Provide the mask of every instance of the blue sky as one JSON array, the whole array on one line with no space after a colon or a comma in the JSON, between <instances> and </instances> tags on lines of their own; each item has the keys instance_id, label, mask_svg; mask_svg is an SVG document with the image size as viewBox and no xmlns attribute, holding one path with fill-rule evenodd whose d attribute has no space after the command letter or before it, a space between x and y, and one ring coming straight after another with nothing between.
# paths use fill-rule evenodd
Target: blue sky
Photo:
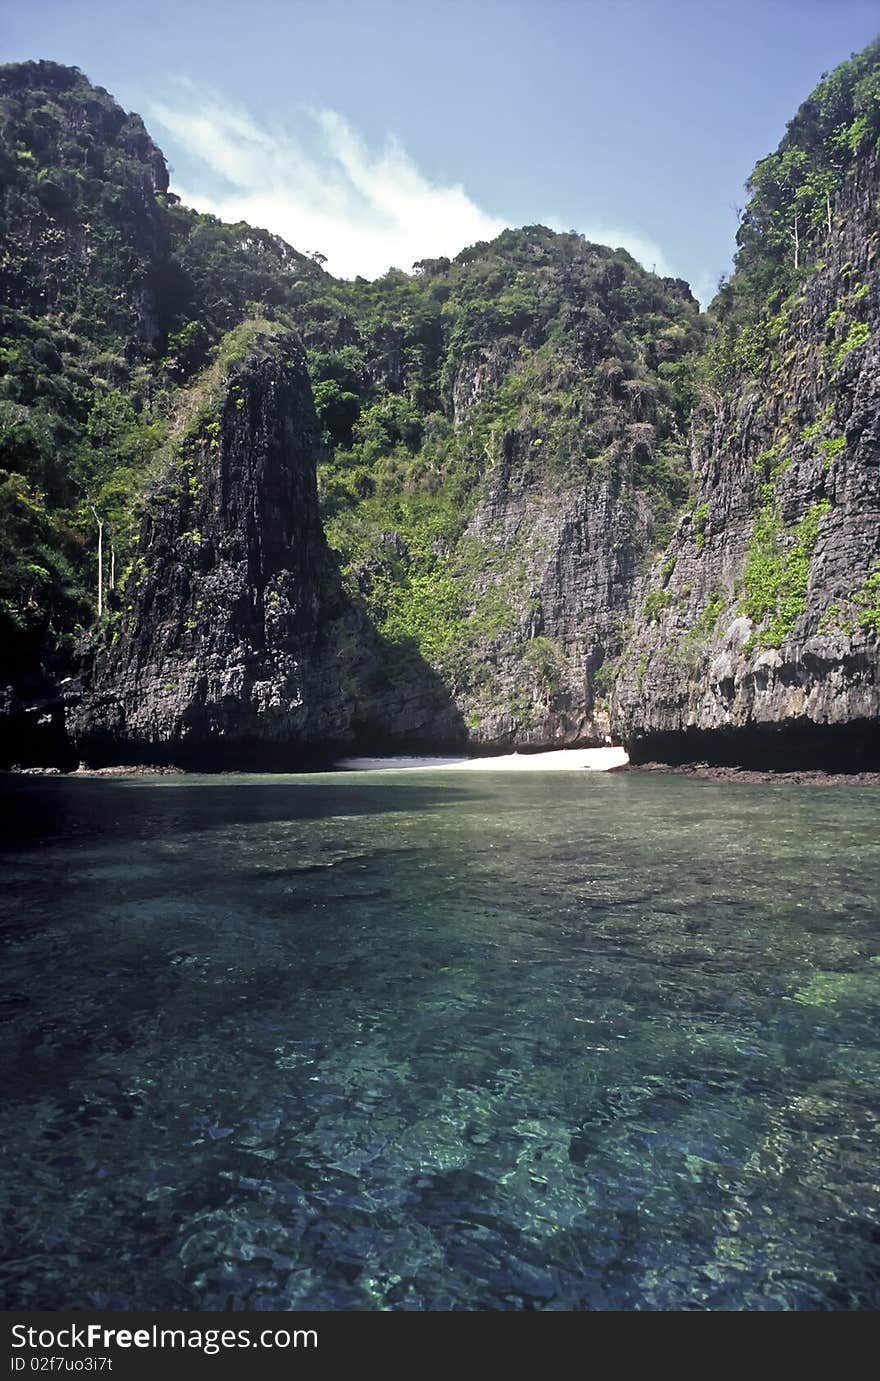
<instances>
[{"instance_id":1,"label":"blue sky","mask_svg":"<svg viewBox=\"0 0 880 1381\"><path fill-rule=\"evenodd\" d=\"M0 50L4 61L43 56L75 65L145 119L172 166L172 185L188 202L231 219L243 218L277 231L300 249L325 253L329 271L368 276L490 236L503 226L540 222L627 247L648 267L687 278L705 301L729 267L743 185L756 160L776 146L788 120L822 75L880 32L878 0L534 0L253 0L247 5L224 0L32 0L12 6L5 0L0 11Z\"/></svg>"}]
</instances>

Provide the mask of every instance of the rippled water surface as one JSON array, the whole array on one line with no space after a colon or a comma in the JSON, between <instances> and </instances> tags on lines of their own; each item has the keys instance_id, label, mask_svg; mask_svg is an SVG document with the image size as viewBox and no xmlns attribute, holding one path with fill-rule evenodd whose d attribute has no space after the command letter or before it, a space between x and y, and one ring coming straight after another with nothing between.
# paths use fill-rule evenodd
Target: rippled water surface
<instances>
[{"instance_id":1,"label":"rippled water surface","mask_svg":"<svg viewBox=\"0 0 880 1381\"><path fill-rule=\"evenodd\" d=\"M877 791L730 784L651 774L397 774L105 780L5 779L3 865L2 1215L6 1237L2 1297L6 1307L425 1310L755 1309L854 1310L880 1305L880 1196L876 1132L880 1055Z\"/></svg>"}]
</instances>

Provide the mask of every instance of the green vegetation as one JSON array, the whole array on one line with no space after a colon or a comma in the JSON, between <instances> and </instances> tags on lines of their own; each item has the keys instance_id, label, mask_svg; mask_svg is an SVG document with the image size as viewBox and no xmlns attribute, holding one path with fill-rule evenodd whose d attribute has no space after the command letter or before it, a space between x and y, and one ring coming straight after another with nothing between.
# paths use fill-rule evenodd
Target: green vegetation
<instances>
[{"instance_id":1,"label":"green vegetation","mask_svg":"<svg viewBox=\"0 0 880 1381\"><path fill-rule=\"evenodd\" d=\"M293 326L304 338L325 445L319 491L330 538L342 554L347 578L390 641L441 658L463 630L486 623L485 600L471 589L477 563L457 547L481 487L501 471L515 449L540 485L559 488L580 483L591 466L615 481L625 467L650 500L660 538L687 495L686 428L695 389L694 357L702 336L699 312L685 285L645 273L630 256L534 225L473 246L453 260L427 260L374 281L339 282L273 235L192 212L168 193L164 160L141 123L75 70L47 62L0 68L0 228L5 309L0 321L0 465L21 481L0 533L0 559L12 570L20 550L46 575L27 585L27 620L54 635L90 621L97 601L97 528L101 525L107 566L120 578L135 560L138 497L174 459L181 465L180 487L196 501L201 480L187 462L195 440L219 446L216 411L236 359L257 347L260 334ZM39 538L24 539L26 494L42 515Z\"/></svg>"},{"instance_id":2,"label":"green vegetation","mask_svg":"<svg viewBox=\"0 0 880 1381\"><path fill-rule=\"evenodd\" d=\"M830 602L821 619L818 628L819 633L830 633L838 631L851 638L859 627L880 637L880 564L878 564L860 586L852 592L846 600Z\"/></svg>"},{"instance_id":3,"label":"green vegetation","mask_svg":"<svg viewBox=\"0 0 880 1381\"><path fill-rule=\"evenodd\" d=\"M880 638L880 565L877 567L853 596L853 602L858 608L857 621L859 626L872 632Z\"/></svg>"},{"instance_id":4,"label":"green vegetation","mask_svg":"<svg viewBox=\"0 0 880 1381\"><path fill-rule=\"evenodd\" d=\"M837 342L831 353L832 364L835 371L840 367L849 354L867 342L870 336L870 329L867 323L859 321L851 324L845 336Z\"/></svg>"},{"instance_id":5,"label":"green vegetation","mask_svg":"<svg viewBox=\"0 0 880 1381\"><path fill-rule=\"evenodd\" d=\"M516 460L535 487L559 492L582 483L591 469L612 480L631 464L660 524L672 518L687 493L686 419L690 398L686 361L701 338L698 313L686 291L643 272L629 256L536 226L504 233L491 243L473 246L453 260L422 261L413 276L394 272L371 284L351 284L351 323L357 322L358 339L336 350L312 346L309 357L328 452L318 478L328 535L373 618L391 641L408 639L455 677L471 643L510 628L529 593L496 566L493 585L508 588L509 600L477 591L483 556L461 539L478 496ZM421 591L434 593L427 609L420 609Z\"/></svg>"},{"instance_id":6,"label":"green vegetation","mask_svg":"<svg viewBox=\"0 0 880 1381\"><path fill-rule=\"evenodd\" d=\"M839 631L850 637L854 631L854 623L839 601L833 601L825 610L818 624L818 633L827 634Z\"/></svg>"},{"instance_id":7,"label":"green vegetation","mask_svg":"<svg viewBox=\"0 0 880 1381\"><path fill-rule=\"evenodd\" d=\"M565 659L557 645L550 638L540 635L529 641L524 658L526 664L535 676L545 696L551 700L560 691L567 668Z\"/></svg>"},{"instance_id":8,"label":"green vegetation","mask_svg":"<svg viewBox=\"0 0 880 1381\"><path fill-rule=\"evenodd\" d=\"M0 469L0 538L4 558L0 567L0 619L14 639L46 634L59 638L67 631L71 615L86 618L88 609L76 573L79 546L78 535L69 528L59 514L48 511L44 494L30 485L23 475Z\"/></svg>"},{"instance_id":9,"label":"green vegetation","mask_svg":"<svg viewBox=\"0 0 880 1381\"><path fill-rule=\"evenodd\" d=\"M709 509L709 503L705 502L694 510L692 518L692 529L695 535L695 544L698 552L702 551L705 540L705 528L708 517Z\"/></svg>"},{"instance_id":10,"label":"green vegetation","mask_svg":"<svg viewBox=\"0 0 880 1381\"><path fill-rule=\"evenodd\" d=\"M827 468L831 465L838 455L842 454L846 447L846 438L844 434L836 437L825 439L820 444L820 448L823 453Z\"/></svg>"},{"instance_id":11,"label":"green vegetation","mask_svg":"<svg viewBox=\"0 0 880 1381\"><path fill-rule=\"evenodd\" d=\"M414 642L422 656L436 662L460 632L463 611L460 591L447 562L440 560L419 565L412 563L391 564L375 576L370 588L371 604L380 633L393 645Z\"/></svg>"},{"instance_id":12,"label":"green vegetation","mask_svg":"<svg viewBox=\"0 0 880 1381\"><path fill-rule=\"evenodd\" d=\"M292 309L326 279L317 266L273 236L190 212L168 194L164 160L136 115L126 115L104 90L92 86L77 70L45 62L0 67L0 371L0 468L6 477L0 527L0 563L5 584L0 611L0 634L12 658L25 632L55 642L93 619L97 601L97 536L103 529L105 605L133 560L138 524L134 505L168 448L170 420L178 410L180 388L214 360L228 365L221 343L229 330L247 317Z\"/></svg>"},{"instance_id":13,"label":"green vegetation","mask_svg":"<svg viewBox=\"0 0 880 1381\"><path fill-rule=\"evenodd\" d=\"M666 587L671 577L676 565L676 557L673 555L665 560L662 565L659 574L659 583L662 589Z\"/></svg>"},{"instance_id":14,"label":"green vegetation","mask_svg":"<svg viewBox=\"0 0 880 1381\"><path fill-rule=\"evenodd\" d=\"M727 606L728 602L724 595L718 592L713 592L709 597L706 604L688 632L685 641L689 644L698 644L706 641L714 632L719 619Z\"/></svg>"},{"instance_id":15,"label":"green vegetation","mask_svg":"<svg viewBox=\"0 0 880 1381\"><path fill-rule=\"evenodd\" d=\"M607 703L617 676L621 668L620 658L611 658L603 662L592 675L592 686L595 698L598 702Z\"/></svg>"},{"instance_id":16,"label":"green vegetation","mask_svg":"<svg viewBox=\"0 0 880 1381\"><path fill-rule=\"evenodd\" d=\"M671 593L667 589L663 588L650 591L643 602L642 617L648 622L656 621L660 612L671 604L672 600Z\"/></svg>"},{"instance_id":17,"label":"green vegetation","mask_svg":"<svg viewBox=\"0 0 880 1381\"><path fill-rule=\"evenodd\" d=\"M818 437L829 423L833 415L834 409L833 404L830 404L819 418L813 423L803 428L800 438L803 442L810 442Z\"/></svg>"},{"instance_id":18,"label":"green vegetation","mask_svg":"<svg viewBox=\"0 0 880 1381\"><path fill-rule=\"evenodd\" d=\"M785 532L776 509L767 505L758 513L743 575L745 593L740 610L756 623L766 625L749 640L748 647L778 648L805 609L810 563L822 519L831 511L831 504L824 500L812 506L791 535Z\"/></svg>"},{"instance_id":19,"label":"green vegetation","mask_svg":"<svg viewBox=\"0 0 880 1381\"><path fill-rule=\"evenodd\" d=\"M386 642L390 673L416 655L426 658L457 688L487 677L485 649L520 653L534 694L556 695L569 673L561 650L535 629L537 548L476 537L468 526L480 499L521 485L557 508L590 478L601 479L630 513L650 514L653 550L661 549L689 498L688 427L701 399L776 364L772 387L779 394L794 357L789 335L804 275L818 264L834 218L834 197L862 151L880 135L880 45L875 44L824 80L792 121L778 151L757 165L740 231L735 276L719 292L706 323L684 283L647 273L627 254L537 225L505 232L450 259L427 259L373 281L338 281L274 235L191 211L169 193L164 159L136 115L128 115L75 69L35 62L0 68L0 301L0 631L8 649L67 639L96 616L98 531L102 532L107 619L119 607L113 591L138 564L139 503L155 482L199 504L201 450L220 447L220 405L246 406L230 378L238 361L270 346L273 333L294 328L305 345L323 443L317 480L325 527L352 597L361 602ZM803 607L810 552L824 507L818 504L793 533L782 532L774 489L790 460L800 417L784 402L773 442L755 461L761 504L745 574L745 609L760 625L761 646L778 646ZM867 288L852 270L826 327L824 368L835 371L867 338ZM800 433L831 464L847 444L832 432L832 407ZM642 611L649 622L672 604L668 561ZM689 637L710 636L726 602L713 594ZM704 545L710 505L701 502L690 519L698 552ZM193 515L186 538L200 545Z\"/></svg>"},{"instance_id":20,"label":"green vegetation","mask_svg":"<svg viewBox=\"0 0 880 1381\"><path fill-rule=\"evenodd\" d=\"M825 243L833 228L835 198L859 155L880 140L880 43L879 39L824 78L791 121L777 151L758 163L748 185L750 195L737 236L738 250L733 278L722 285L710 309L715 331L704 365L706 377L721 387L743 375L755 376L768 364L784 335L786 314L805 276L819 264ZM833 350L835 368L863 340L863 323L855 326ZM855 310L865 294L859 286L851 294L847 310Z\"/></svg>"}]
</instances>

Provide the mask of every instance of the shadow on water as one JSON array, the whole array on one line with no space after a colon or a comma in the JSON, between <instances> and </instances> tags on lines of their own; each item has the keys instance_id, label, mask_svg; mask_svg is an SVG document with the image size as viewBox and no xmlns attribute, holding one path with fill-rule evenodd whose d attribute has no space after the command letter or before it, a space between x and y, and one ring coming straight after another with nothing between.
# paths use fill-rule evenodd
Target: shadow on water
<instances>
[{"instance_id":1,"label":"shadow on water","mask_svg":"<svg viewBox=\"0 0 880 1381\"><path fill-rule=\"evenodd\" d=\"M193 777L95 779L42 778L0 773L0 848L37 847L93 837L108 839L161 837L171 831L206 831L228 827L232 817L241 827L294 820L383 815L400 811L419 811L450 802L457 794L453 783L431 788L413 781L392 785L386 782L354 784L349 776L332 784L307 776L280 782L277 777L203 778Z\"/></svg>"}]
</instances>

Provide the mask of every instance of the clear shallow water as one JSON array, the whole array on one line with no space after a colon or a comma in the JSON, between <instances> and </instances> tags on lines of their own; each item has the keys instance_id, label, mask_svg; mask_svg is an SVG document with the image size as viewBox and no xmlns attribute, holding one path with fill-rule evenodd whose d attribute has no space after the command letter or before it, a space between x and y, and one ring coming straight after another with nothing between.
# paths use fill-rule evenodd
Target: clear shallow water
<instances>
[{"instance_id":1,"label":"clear shallow water","mask_svg":"<svg viewBox=\"0 0 880 1381\"><path fill-rule=\"evenodd\" d=\"M4 781L3 873L2 1216L6 1240L0 1297L7 1308L854 1310L880 1305L880 1176L876 1130L880 1029L878 794L870 789L749 786L653 775L366 774L358 776Z\"/></svg>"}]
</instances>

